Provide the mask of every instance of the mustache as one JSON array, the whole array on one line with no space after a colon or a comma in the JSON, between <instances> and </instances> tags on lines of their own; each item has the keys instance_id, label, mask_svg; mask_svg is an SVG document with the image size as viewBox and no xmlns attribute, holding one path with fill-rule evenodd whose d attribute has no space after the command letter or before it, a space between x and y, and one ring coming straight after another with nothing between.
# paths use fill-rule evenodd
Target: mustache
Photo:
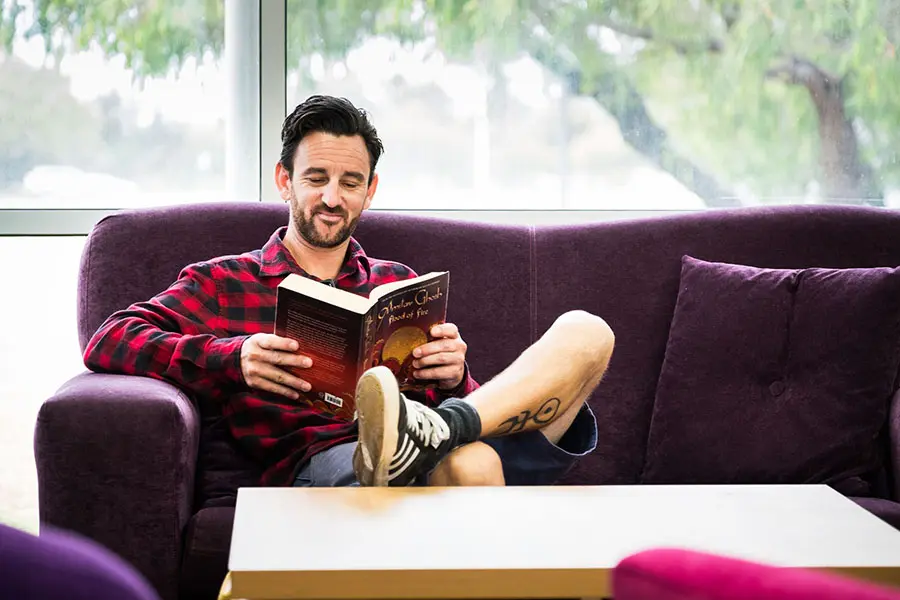
<instances>
[{"instance_id":1,"label":"mustache","mask_svg":"<svg viewBox=\"0 0 900 600\"><path fill-rule=\"evenodd\" d=\"M322 213L332 215L338 215L346 218L349 216L347 212L341 208L337 207L333 209L326 206L316 209L312 212L311 216Z\"/></svg>"}]
</instances>

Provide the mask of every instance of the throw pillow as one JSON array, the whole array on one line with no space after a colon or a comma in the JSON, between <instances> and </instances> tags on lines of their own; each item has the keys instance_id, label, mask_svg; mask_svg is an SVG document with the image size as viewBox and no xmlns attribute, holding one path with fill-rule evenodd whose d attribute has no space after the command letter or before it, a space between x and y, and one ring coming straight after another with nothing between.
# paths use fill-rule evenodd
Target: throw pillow
<instances>
[{"instance_id":1,"label":"throw pillow","mask_svg":"<svg viewBox=\"0 0 900 600\"><path fill-rule=\"evenodd\" d=\"M881 466L880 437L900 366L900 268L803 269L771 269L703 261L685 255L682 260L680 287L656 394L643 476L644 483L826 483L850 495L864 495L870 492L866 478Z\"/></svg>"}]
</instances>

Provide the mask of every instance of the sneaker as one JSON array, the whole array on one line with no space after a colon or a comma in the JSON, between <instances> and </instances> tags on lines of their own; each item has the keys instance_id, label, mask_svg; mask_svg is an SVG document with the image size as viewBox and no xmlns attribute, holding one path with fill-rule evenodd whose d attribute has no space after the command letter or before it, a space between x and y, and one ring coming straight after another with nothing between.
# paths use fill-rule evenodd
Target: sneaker
<instances>
[{"instance_id":1,"label":"sneaker","mask_svg":"<svg viewBox=\"0 0 900 600\"><path fill-rule=\"evenodd\" d=\"M359 426L359 442L353 456L353 466L358 480L362 486L406 486L413 482L418 476L431 470L450 451L450 429L446 421L436 412L420 403L408 399L401 394L394 374L386 366L377 366L365 372L358 383L356 390L356 407Z\"/></svg>"}]
</instances>

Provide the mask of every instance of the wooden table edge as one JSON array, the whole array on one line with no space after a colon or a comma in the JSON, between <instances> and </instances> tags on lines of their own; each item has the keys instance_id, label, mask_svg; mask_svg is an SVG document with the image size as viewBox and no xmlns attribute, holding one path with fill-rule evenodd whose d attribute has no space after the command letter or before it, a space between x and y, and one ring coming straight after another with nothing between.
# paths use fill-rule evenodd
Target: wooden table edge
<instances>
[{"instance_id":1,"label":"wooden table edge","mask_svg":"<svg viewBox=\"0 0 900 600\"><path fill-rule=\"evenodd\" d=\"M562 598L605 597L610 589L612 569L608 568L578 569L391 570L387 571L251 571L231 573L232 597L236 599L264 599L268 600L289 599L333 599L356 600L382 598L406 599L423 598Z\"/></svg>"},{"instance_id":2,"label":"wooden table edge","mask_svg":"<svg viewBox=\"0 0 900 600\"><path fill-rule=\"evenodd\" d=\"M258 600L304 600L433 599L598 598L613 598L612 581L614 567L575 569L520 569L448 570L334 571L307 572L297 571L252 571L231 573L231 597L235 599ZM885 586L900 587L900 565L837 567L815 566L787 567L838 575Z\"/></svg>"}]
</instances>

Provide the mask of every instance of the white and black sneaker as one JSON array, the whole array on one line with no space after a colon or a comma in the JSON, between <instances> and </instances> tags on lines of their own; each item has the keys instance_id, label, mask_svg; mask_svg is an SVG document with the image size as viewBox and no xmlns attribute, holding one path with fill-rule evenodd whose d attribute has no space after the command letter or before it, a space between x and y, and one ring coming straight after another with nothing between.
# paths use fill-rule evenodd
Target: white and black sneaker
<instances>
[{"instance_id":1,"label":"white and black sneaker","mask_svg":"<svg viewBox=\"0 0 900 600\"><path fill-rule=\"evenodd\" d=\"M453 444L450 425L439 413L419 403L408 399L400 393L395 376L387 367L377 366L365 372L358 383L356 390L356 406L359 429L359 442L353 456L353 467L361 486L407 486L419 476L430 471L452 448Z\"/></svg>"}]
</instances>

